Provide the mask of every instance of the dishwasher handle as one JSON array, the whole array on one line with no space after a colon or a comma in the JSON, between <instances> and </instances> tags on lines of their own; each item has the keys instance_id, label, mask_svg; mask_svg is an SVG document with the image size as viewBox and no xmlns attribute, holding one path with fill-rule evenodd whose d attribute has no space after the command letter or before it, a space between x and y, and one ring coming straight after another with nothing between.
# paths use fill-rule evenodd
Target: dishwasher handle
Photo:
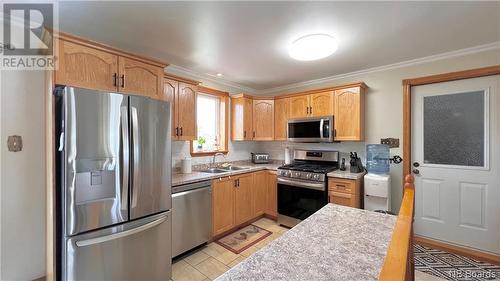
<instances>
[{"instance_id":1,"label":"dishwasher handle","mask_svg":"<svg viewBox=\"0 0 500 281\"><path fill-rule=\"evenodd\" d=\"M187 190L185 191L179 192L172 194L172 199L183 196L199 192L202 192L206 190L211 188L211 186L205 186L200 188Z\"/></svg>"}]
</instances>

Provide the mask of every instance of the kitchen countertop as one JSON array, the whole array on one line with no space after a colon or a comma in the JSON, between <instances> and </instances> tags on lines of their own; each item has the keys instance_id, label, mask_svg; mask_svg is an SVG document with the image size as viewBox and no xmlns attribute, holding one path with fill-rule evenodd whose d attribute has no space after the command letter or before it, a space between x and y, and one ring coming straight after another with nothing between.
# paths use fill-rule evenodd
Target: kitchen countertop
<instances>
[{"instance_id":1,"label":"kitchen countertop","mask_svg":"<svg viewBox=\"0 0 500 281\"><path fill-rule=\"evenodd\" d=\"M236 280L343 280L378 280L397 217L333 204L330 203L308 218L248 258L219 277L217 281Z\"/></svg>"},{"instance_id":2,"label":"kitchen countertop","mask_svg":"<svg viewBox=\"0 0 500 281\"><path fill-rule=\"evenodd\" d=\"M351 179L355 180L363 178L366 173L367 172L356 173L352 173L348 170L344 171L339 170L335 170L327 174L328 177L334 177L338 178Z\"/></svg>"},{"instance_id":3,"label":"kitchen countertop","mask_svg":"<svg viewBox=\"0 0 500 281\"><path fill-rule=\"evenodd\" d=\"M192 170L194 171L188 174L176 173L172 173L172 186L176 186L184 184L192 183L206 180L215 179L222 177L230 176L247 173L254 172L262 170L275 170L283 164L280 162L274 162L267 164L256 164L249 162L238 162L234 163L234 166L249 168L248 169L221 173L206 173L199 171Z\"/></svg>"}]
</instances>

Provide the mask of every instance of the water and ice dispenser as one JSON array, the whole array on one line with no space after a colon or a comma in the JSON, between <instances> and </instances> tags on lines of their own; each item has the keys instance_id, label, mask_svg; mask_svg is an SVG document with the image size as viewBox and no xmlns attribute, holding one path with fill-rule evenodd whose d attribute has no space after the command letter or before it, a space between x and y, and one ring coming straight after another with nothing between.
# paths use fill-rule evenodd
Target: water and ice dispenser
<instances>
[{"instance_id":1,"label":"water and ice dispenser","mask_svg":"<svg viewBox=\"0 0 500 281\"><path fill-rule=\"evenodd\" d=\"M389 173L390 167L390 154L388 145L380 144L367 144L367 163L366 168L368 172L364 178L364 209L373 211L377 210L386 211L391 211L391 188L390 184L391 180Z\"/></svg>"}]
</instances>

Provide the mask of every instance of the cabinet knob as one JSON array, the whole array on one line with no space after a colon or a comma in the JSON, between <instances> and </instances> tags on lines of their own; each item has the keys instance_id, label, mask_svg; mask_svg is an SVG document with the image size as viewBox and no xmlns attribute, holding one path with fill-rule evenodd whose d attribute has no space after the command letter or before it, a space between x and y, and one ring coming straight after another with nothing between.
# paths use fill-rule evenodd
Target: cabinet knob
<instances>
[{"instance_id":1,"label":"cabinet knob","mask_svg":"<svg viewBox=\"0 0 500 281\"><path fill-rule=\"evenodd\" d=\"M184 128L180 127L180 136L183 136L183 129Z\"/></svg>"},{"instance_id":2,"label":"cabinet knob","mask_svg":"<svg viewBox=\"0 0 500 281\"><path fill-rule=\"evenodd\" d=\"M123 73L120 78L121 78L121 87L124 88L125 86L125 76Z\"/></svg>"},{"instance_id":3,"label":"cabinet knob","mask_svg":"<svg viewBox=\"0 0 500 281\"><path fill-rule=\"evenodd\" d=\"M116 88L117 84L117 80L118 76L117 73L114 73L113 76L113 86L115 86Z\"/></svg>"}]
</instances>

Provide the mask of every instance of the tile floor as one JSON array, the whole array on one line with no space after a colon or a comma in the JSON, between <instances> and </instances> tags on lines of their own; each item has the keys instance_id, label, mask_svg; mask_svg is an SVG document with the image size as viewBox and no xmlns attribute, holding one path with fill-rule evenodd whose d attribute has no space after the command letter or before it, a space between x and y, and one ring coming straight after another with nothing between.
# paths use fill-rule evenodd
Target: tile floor
<instances>
[{"instance_id":1,"label":"tile floor","mask_svg":"<svg viewBox=\"0 0 500 281\"><path fill-rule=\"evenodd\" d=\"M279 226L275 221L265 218L263 218L253 223L255 225L273 232L273 234L249 248L239 254L235 254L232 252L215 243L211 243L204 247L198 250L176 259L172 266L172 281L198 281L213 280L257 251L287 231L289 229Z\"/></svg>"},{"instance_id":2,"label":"tile floor","mask_svg":"<svg viewBox=\"0 0 500 281\"><path fill-rule=\"evenodd\" d=\"M273 234L239 254L235 254L215 243L211 243L206 246L186 255L180 257L175 260L172 267L172 281L204 281L213 280L257 251L287 231L289 229L279 226L275 221L265 218L263 218L253 223L256 225L273 232ZM443 281L445 280L422 272L415 271L415 281Z\"/></svg>"}]
</instances>

